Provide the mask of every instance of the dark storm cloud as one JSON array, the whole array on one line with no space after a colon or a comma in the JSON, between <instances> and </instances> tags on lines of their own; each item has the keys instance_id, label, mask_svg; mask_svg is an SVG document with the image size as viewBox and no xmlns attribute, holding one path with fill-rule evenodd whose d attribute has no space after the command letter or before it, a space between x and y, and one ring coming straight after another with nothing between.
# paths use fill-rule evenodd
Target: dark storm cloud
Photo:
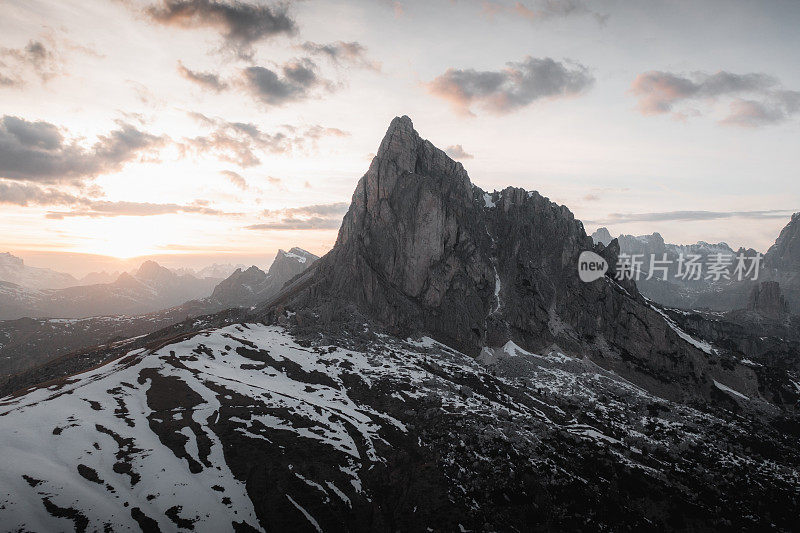
<instances>
[{"instance_id":1,"label":"dark storm cloud","mask_svg":"<svg viewBox=\"0 0 800 533\"><path fill-rule=\"evenodd\" d=\"M326 128L316 125L300 128L287 125L282 126L280 131L272 133L264 132L254 123L231 122L218 118L211 118L199 113L190 113L191 117L212 130L209 134L185 139L178 145L185 150L191 150L198 153L210 153L220 160L234 163L244 168L258 165L261 161L258 154L263 152L276 153L290 153L296 150L315 148L318 140L326 136L342 136L348 134L336 128Z\"/></svg>"},{"instance_id":2,"label":"dark storm cloud","mask_svg":"<svg viewBox=\"0 0 800 533\"><path fill-rule=\"evenodd\" d=\"M497 71L479 71L472 69L450 69L426 85L430 93L450 102L458 112L472 114L471 108L472 104L478 104L490 111L499 114L513 111L545 98L559 98L577 95L589 89L595 80L586 67L576 63L562 63L549 58L534 58L529 56L519 62L509 62L505 69Z\"/></svg>"},{"instance_id":3,"label":"dark storm cloud","mask_svg":"<svg viewBox=\"0 0 800 533\"><path fill-rule=\"evenodd\" d=\"M588 224L607 224L633 222L672 221L696 221L732 218L767 219L780 219L792 214L793 210L777 210L731 211L722 212L712 211L683 211L636 213L610 213L606 219L599 221L584 221Z\"/></svg>"},{"instance_id":4,"label":"dark storm cloud","mask_svg":"<svg viewBox=\"0 0 800 533\"><path fill-rule=\"evenodd\" d=\"M334 84L318 75L318 69L316 63L307 58L303 58L289 62L277 68L280 72L261 66L252 66L245 69L242 73L242 83L246 91L259 101L270 106L280 106L290 102L305 100L311 96L317 88L322 87L333 91Z\"/></svg>"},{"instance_id":5,"label":"dark storm cloud","mask_svg":"<svg viewBox=\"0 0 800 533\"><path fill-rule=\"evenodd\" d=\"M378 71L381 69L381 64L368 58L366 52L366 48L358 42L351 42L337 41L332 43L322 44L307 41L299 47L307 53L326 57L336 64L347 64L361 68Z\"/></svg>"},{"instance_id":6,"label":"dark storm cloud","mask_svg":"<svg viewBox=\"0 0 800 533\"><path fill-rule=\"evenodd\" d=\"M11 179L52 183L85 180L101 174L119 171L123 165L164 144L167 138L146 133L123 121L117 121L118 128L104 135L99 135L96 143L90 148L86 148L64 137L62 130L53 124L42 121L31 122L18 117L5 115L0 121L0 177Z\"/></svg>"},{"instance_id":7,"label":"dark storm cloud","mask_svg":"<svg viewBox=\"0 0 800 533\"><path fill-rule=\"evenodd\" d=\"M638 75L634 80L631 87L631 93L638 98L638 108L643 115L650 115L674 112L679 117L685 117L686 113L675 110L676 106L695 104L727 97L735 98L730 102L730 114L721 120L721 124L755 127L780 122L789 118L800 109L800 93L781 89L779 80L774 77L761 73L738 74L725 71L719 71L713 74L696 72L686 76L664 71L650 71ZM741 98L745 93L752 98ZM695 110L691 110L691 114L700 114Z\"/></svg>"},{"instance_id":8,"label":"dark storm cloud","mask_svg":"<svg viewBox=\"0 0 800 533\"><path fill-rule=\"evenodd\" d=\"M190 81L200 86L204 89L212 90L216 92L220 92L228 88L228 84L224 81L221 78L218 74L209 72L201 72L192 70L184 66L182 62L178 62L178 71L181 76Z\"/></svg>"},{"instance_id":9,"label":"dark storm cloud","mask_svg":"<svg viewBox=\"0 0 800 533\"><path fill-rule=\"evenodd\" d=\"M265 222L245 227L251 230L303 230L326 229L336 229L341 225L342 217L347 211L349 204L344 202L327 204L320 204L276 210L264 210L262 216L271 220Z\"/></svg>"},{"instance_id":10,"label":"dark storm cloud","mask_svg":"<svg viewBox=\"0 0 800 533\"><path fill-rule=\"evenodd\" d=\"M161 24L185 28L207 27L217 30L223 38L227 47L244 56L250 56L252 44L277 35L295 35L297 28L295 22L287 12L287 5L283 3L271 5L233 0L225 2L213 0L165 0L160 3L147 8L146 12L153 21Z\"/></svg>"},{"instance_id":11,"label":"dark storm cloud","mask_svg":"<svg viewBox=\"0 0 800 533\"><path fill-rule=\"evenodd\" d=\"M448 156L454 159L472 159L474 156L471 154L466 152L460 144L448 146L445 152Z\"/></svg>"}]
</instances>

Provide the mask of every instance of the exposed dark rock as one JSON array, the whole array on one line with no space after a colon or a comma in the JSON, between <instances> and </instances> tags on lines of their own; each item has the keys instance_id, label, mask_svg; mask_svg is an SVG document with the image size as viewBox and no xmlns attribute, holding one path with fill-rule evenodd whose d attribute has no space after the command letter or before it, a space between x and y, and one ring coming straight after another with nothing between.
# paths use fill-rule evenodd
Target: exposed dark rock
<instances>
[{"instance_id":1,"label":"exposed dark rock","mask_svg":"<svg viewBox=\"0 0 800 533\"><path fill-rule=\"evenodd\" d=\"M775 243L767 252L764 257L765 266L781 270L800 271L800 212L793 214L789 223L781 232Z\"/></svg>"},{"instance_id":2,"label":"exposed dark rock","mask_svg":"<svg viewBox=\"0 0 800 533\"><path fill-rule=\"evenodd\" d=\"M781 292L780 284L774 281L765 281L754 287L750 295L748 305L748 309L764 317L772 319L781 319L786 317L789 313L788 305Z\"/></svg>"},{"instance_id":3,"label":"exposed dark rock","mask_svg":"<svg viewBox=\"0 0 800 533\"><path fill-rule=\"evenodd\" d=\"M217 285L209 299L209 303L220 308L239 307L248 307L262 302L278 293L285 283L308 268L319 258L315 255L300 248L294 247L288 253L280 249L268 272L263 271L254 265L243 271L239 269Z\"/></svg>"},{"instance_id":4,"label":"exposed dark rock","mask_svg":"<svg viewBox=\"0 0 800 533\"><path fill-rule=\"evenodd\" d=\"M688 343L635 291L632 283L622 286L611 275L591 283L582 283L577 276L577 259L581 251L596 247L569 210L536 193L514 188L488 194L472 184L463 166L419 136L408 117L394 118L367 173L360 179L334 248L319 263L302 288L283 300L289 308L314 309L324 323L342 319L338 310L351 305L399 335L422 332L474 356L485 346L500 346L510 339L533 352L557 344L572 353L590 356L599 364L634 378L641 385L670 396L701 395L706 372L720 372L722 367L709 365L710 356Z\"/></svg>"}]
</instances>

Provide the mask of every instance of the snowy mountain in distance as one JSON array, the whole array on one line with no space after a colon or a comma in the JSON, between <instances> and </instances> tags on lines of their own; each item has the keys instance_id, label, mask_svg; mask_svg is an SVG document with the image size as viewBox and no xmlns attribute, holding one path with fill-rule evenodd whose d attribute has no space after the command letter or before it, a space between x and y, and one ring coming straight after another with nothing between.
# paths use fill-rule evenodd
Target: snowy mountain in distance
<instances>
[{"instance_id":1,"label":"snowy mountain in distance","mask_svg":"<svg viewBox=\"0 0 800 533\"><path fill-rule=\"evenodd\" d=\"M22 259L7 252L2 252L0 255L0 281L11 283L30 289L58 289L73 286L79 283L77 279L70 274L59 272L45 268L32 267L24 264Z\"/></svg>"}]
</instances>

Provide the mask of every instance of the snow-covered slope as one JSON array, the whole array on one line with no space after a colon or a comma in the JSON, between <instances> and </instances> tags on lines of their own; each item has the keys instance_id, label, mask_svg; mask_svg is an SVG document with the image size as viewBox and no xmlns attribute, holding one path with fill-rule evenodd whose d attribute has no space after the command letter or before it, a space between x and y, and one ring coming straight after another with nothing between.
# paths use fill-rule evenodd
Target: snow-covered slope
<instances>
[{"instance_id":1,"label":"snow-covered slope","mask_svg":"<svg viewBox=\"0 0 800 533\"><path fill-rule=\"evenodd\" d=\"M752 422L721 412L706 412L657 398L587 361L558 353L533 355L510 343L499 349L487 349L478 361L426 338L405 341L364 330L299 337L276 325L237 324L138 350L98 368L0 400L0 441L4 465L0 472L0 521L6 530L114 530L277 531L517 529L527 527L573 528L590 520L593 525L657 527L666 525L659 502L669 493L671 512L688 526L712 527L720 517L745 529L772 524L787 528L799 478L796 439L766 425L757 428L760 442L770 442L769 449L755 446L742 436L753 431ZM714 384L733 406L757 401L727 393L726 384Z\"/></svg>"}]
</instances>

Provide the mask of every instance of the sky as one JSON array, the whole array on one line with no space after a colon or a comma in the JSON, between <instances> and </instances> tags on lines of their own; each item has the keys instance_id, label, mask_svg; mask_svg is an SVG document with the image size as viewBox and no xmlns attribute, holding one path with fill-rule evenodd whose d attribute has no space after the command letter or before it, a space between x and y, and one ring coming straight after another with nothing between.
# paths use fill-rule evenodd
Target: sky
<instances>
[{"instance_id":1,"label":"sky","mask_svg":"<svg viewBox=\"0 0 800 533\"><path fill-rule=\"evenodd\" d=\"M800 74L795 57L800 46L800 2L742 0L642 1L536 0L516 1L412 0L266 2L255 0L0 0L0 251L10 251L31 263L81 275L94 270L115 270L150 256L169 266L201 267L214 262L268 265L278 248L302 247L320 255L330 249L357 182L365 172L392 117L408 114L419 133L463 163L474 183L488 191L511 186L534 190L570 208L590 232L605 225L613 235L661 233L668 243L719 242L766 251L800 205L798 134L800 130Z\"/></svg>"}]
</instances>

